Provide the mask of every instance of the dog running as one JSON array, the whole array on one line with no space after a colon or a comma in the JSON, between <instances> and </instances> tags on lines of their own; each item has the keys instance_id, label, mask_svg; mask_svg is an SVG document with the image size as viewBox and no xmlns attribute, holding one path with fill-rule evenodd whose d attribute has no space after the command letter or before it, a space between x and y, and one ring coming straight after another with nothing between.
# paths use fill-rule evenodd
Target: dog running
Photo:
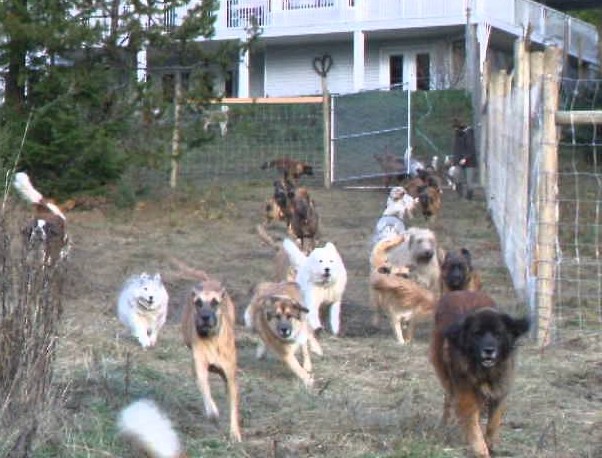
<instances>
[{"instance_id":1,"label":"dog running","mask_svg":"<svg viewBox=\"0 0 602 458\"><path fill-rule=\"evenodd\" d=\"M14 175L13 186L20 196L34 206L34 218L23 228L24 244L28 260L34 263L39 263L43 266L49 267L66 258L70 248L70 242L66 230L66 217L61 208L53 202L45 197L33 186L26 172L19 172Z\"/></svg>"},{"instance_id":2,"label":"dog running","mask_svg":"<svg viewBox=\"0 0 602 458\"><path fill-rule=\"evenodd\" d=\"M271 169L275 169L282 173L285 180L292 179L296 184L302 175L310 176L314 175L313 166L305 162L287 157L282 157L276 159L270 160L263 163L261 167L262 170Z\"/></svg>"},{"instance_id":3,"label":"dog running","mask_svg":"<svg viewBox=\"0 0 602 458\"><path fill-rule=\"evenodd\" d=\"M185 304L182 316L182 332L185 344L191 349L197 384L202 394L207 417L216 420L219 416L218 409L211 394L209 379L210 372L219 374L225 382L228 390L230 413L230 437L232 441L241 442L239 415L239 393L237 379L237 357L234 328L235 320L235 307L226 289L218 280L211 278L203 271L194 269L173 258L172 261L180 270L178 274L199 281L192 288Z\"/></svg>"},{"instance_id":4,"label":"dog running","mask_svg":"<svg viewBox=\"0 0 602 458\"><path fill-rule=\"evenodd\" d=\"M451 408L455 411L471 451L478 458L489 458L498 439L500 426L506 407L506 401L514 376L516 341L529 330L529 321L525 318L515 318L499 311L493 299L483 292L453 291L443 295L437 305L431 342L430 357L437 376L444 390L443 425L449 421ZM481 412L486 412L488 419L484 435L480 423Z\"/></svg>"},{"instance_id":5,"label":"dog running","mask_svg":"<svg viewBox=\"0 0 602 458\"><path fill-rule=\"evenodd\" d=\"M457 290L465 290L476 291L481 289L481 275L473 268L472 261L472 257L470 251L466 248L462 248L458 250L447 251L441 266L441 293Z\"/></svg>"},{"instance_id":6,"label":"dog running","mask_svg":"<svg viewBox=\"0 0 602 458\"><path fill-rule=\"evenodd\" d=\"M301 304L301 292L297 283L293 282L271 283L266 282L258 284L253 296L245 311L244 318L246 327L254 330L258 333L261 340L257 348L257 359L264 358L267 349L275 353L307 387L313 386L312 367L308 344L311 338L311 349L319 354L323 354L321 348L307 324L306 314L310 311ZM295 354L301 348L303 359L302 366L298 361Z\"/></svg>"}]
</instances>

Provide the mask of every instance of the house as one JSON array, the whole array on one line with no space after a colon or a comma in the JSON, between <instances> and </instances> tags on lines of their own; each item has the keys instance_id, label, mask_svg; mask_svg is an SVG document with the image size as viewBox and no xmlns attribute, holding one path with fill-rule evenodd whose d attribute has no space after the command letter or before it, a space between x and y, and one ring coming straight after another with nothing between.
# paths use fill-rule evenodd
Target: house
<instances>
[{"instance_id":1,"label":"house","mask_svg":"<svg viewBox=\"0 0 602 458\"><path fill-rule=\"evenodd\" d=\"M556 43L565 50L567 68L586 73L599 67L597 31L595 27L542 4L528 0L223 0L217 13L216 32L211 41L248 40L248 27L254 22L263 30L255 47L232 65L229 77L216 82L223 95L229 97L269 97L315 95L322 93L321 80L314 67L325 55L333 63L327 74L328 89L334 93L346 93L404 84L411 89L427 90L466 87L468 73L481 71L486 56L494 70L504 68L511 69L513 45L517 38L527 36L533 48ZM165 16L165 27L176 25L186 14L186 7L171 9ZM472 70L465 65L466 61L475 63ZM467 54L476 58L467 59Z\"/></svg>"}]
</instances>

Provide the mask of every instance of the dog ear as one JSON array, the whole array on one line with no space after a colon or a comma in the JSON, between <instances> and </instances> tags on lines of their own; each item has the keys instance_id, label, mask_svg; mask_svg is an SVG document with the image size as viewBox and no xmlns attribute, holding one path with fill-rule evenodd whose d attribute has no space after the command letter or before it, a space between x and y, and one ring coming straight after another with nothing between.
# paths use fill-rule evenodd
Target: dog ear
<instances>
[{"instance_id":1,"label":"dog ear","mask_svg":"<svg viewBox=\"0 0 602 458\"><path fill-rule=\"evenodd\" d=\"M447 328L444 333L444 337L448 339L451 344L457 348L465 352L469 352L468 346L469 342L467 336L473 320L475 318L471 315L468 315L462 320L458 322L454 323Z\"/></svg>"},{"instance_id":2,"label":"dog ear","mask_svg":"<svg viewBox=\"0 0 602 458\"><path fill-rule=\"evenodd\" d=\"M527 317L519 318L514 318L506 314L502 314L501 317L506 327L516 339L525 334L529 331L530 325L530 321Z\"/></svg>"},{"instance_id":3,"label":"dog ear","mask_svg":"<svg viewBox=\"0 0 602 458\"><path fill-rule=\"evenodd\" d=\"M309 309L308 309L299 303L295 301L293 301L292 304L294 308L295 308L302 313L308 314L309 313Z\"/></svg>"},{"instance_id":4,"label":"dog ear","mask_svg":"<svg viewBox=\"0 0 602 458\"><path fill-rule=\"evenodd\" d=\"M468 265L472 268L472 257L470 251L466 248L461 248L460 252L466 260Z\"/></svg>"}]
</instances>

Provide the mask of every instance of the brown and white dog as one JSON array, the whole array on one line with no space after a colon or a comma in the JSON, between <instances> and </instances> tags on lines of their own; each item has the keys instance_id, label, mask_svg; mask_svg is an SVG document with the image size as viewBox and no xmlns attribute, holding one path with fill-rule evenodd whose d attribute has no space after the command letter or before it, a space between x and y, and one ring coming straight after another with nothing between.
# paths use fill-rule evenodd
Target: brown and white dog
<instances>
[{"instance_id":1,"label":"brown and white dog","mask_svg":"<svg viewBox=\"0 0 602 458\"><path fill-rule=\"evenodd\" d=\"M435 294L408 278L410 274L409 268L405 266L398 267L390 264L385 255L388 251L403 242L405 236L398 236L380 242L374 247L371 257L370 294L374 311L374 323L377 323L379 312L383 311L388 317L392 328L399 343L404 344L413 340L416 319L428 317L432 315L436 298ZM403 331L404 327L409 328L405 336Z\"/></svg>"},{"instance_id":2,"label":"brown and white dog","mask_svg":"<svg viewBox=\"0 0 602 458\"><path fill-rule=\"evenodd\" d=\"M268 161L267 161L262 164L261 169L276 169L281 173L282 173L285 180L292 179L296 184L302 175L313 176L313 167L308 163L287 157L283 157Z\"/></svg>"},{"instance_id":3,"label":"brown and white dog","mask_svg":"<svg viewBox=\"0 0 602 458\"><path fill-rule=\"evenodd\" d=\"M442 422L446 425L453 407L472 453L479 458L490 458L492 449L498 440L501 421L506 408L506 400L514 378L516 340L529 330L529 321L525 318L514 318L499 311L493 299L484 293L460 290L444 294L437 304L430 350L430 358L438 378L445 392ZM482 412L486 412L488 419L484 435L480 423Z\"/></svg>"},{"instance_id":4,"label":"brown and white dog","mask_svg":"<svg viewBox=\"0 0 602 458\"><path fill-rule=\"evenodd\" d=\"M322 354L322 350L309 327L305 315L310 311L301 305L301 290L296 282L285 282L275 283L266 282L258 284L253 296L245 311L244 320L246 327L254 330L258 333L261 340L257 348L257 359L264 358L267 348L275 353L307 387L311 387L313 383L311 358L309 353L308 342L316 353ZM302 366L294 355L300 348L302 352L303 360Z\"/></svg>"},{"instance_id":5,"label":"brown and white dog","mask_svg":"<svg viewBox=\"0 0 602 458\"><path fill-rule=\"evenodd\" d=\"M441 268L441 293L457 290L465 290L476 291L481 289L481 278L479 273L472 267L472 257L470 251L464 247L460 249L446 252Z\"/></svg>"},{"instance_id":6,"label":"brown and white dog","mask_svg":"<svg viewBox=\"0 0 602 458\"><path fill-rule=\"evenodd\" d=\"M182 314L182 332L185 344L191 349L197 384L202 394L207 417L216 420L219 416L218 409L212 397L209 379L209 372L218 373L227 384L230 412L230 439L240 443L241 437L239 422L239 393L237 379L237 355L235 343L235 307L225 287L217 280L209 277L204 271L193 269L179 261L171 259L180 268L181 274L200 281L192 287Z\"/></svg>"},{"instance_id":7,"label":"brown and white dog","mask_svg":"<svg viewBox=\"0 0 602 458\"><path fill-rule=\"evenodd\" d=\"M69 251L69 238L66 231L66 217L62 210L53 202L45 197L38 191L33 186L28 175L24 172L19 172L14 175L13 185L17 192L26 200L33 205L35 216L23 229L24 245L27 252L27 259L35 258L44 266L52 266L67 256Z\"/></svg>"}]
</instances>

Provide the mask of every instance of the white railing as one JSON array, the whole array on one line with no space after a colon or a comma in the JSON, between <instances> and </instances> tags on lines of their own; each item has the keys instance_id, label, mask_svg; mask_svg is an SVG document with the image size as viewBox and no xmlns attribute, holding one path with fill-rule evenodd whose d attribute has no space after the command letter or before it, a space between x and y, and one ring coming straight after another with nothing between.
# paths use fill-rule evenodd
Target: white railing
<instances>
[{"instance_id":1,"label":"white railing","mask_svg":"<svg viewBox=\"0 0 602 458\"><path fill-rule=\"evenodd\" d=\"M567 49L571 54L593 62L597 62L597 46L598 34L596 28L590 24L530 0L515 0L516 9L515 24L525 29L530 26L533 40L547 44L554 44Z\"/></svg>"}]
</instances>

